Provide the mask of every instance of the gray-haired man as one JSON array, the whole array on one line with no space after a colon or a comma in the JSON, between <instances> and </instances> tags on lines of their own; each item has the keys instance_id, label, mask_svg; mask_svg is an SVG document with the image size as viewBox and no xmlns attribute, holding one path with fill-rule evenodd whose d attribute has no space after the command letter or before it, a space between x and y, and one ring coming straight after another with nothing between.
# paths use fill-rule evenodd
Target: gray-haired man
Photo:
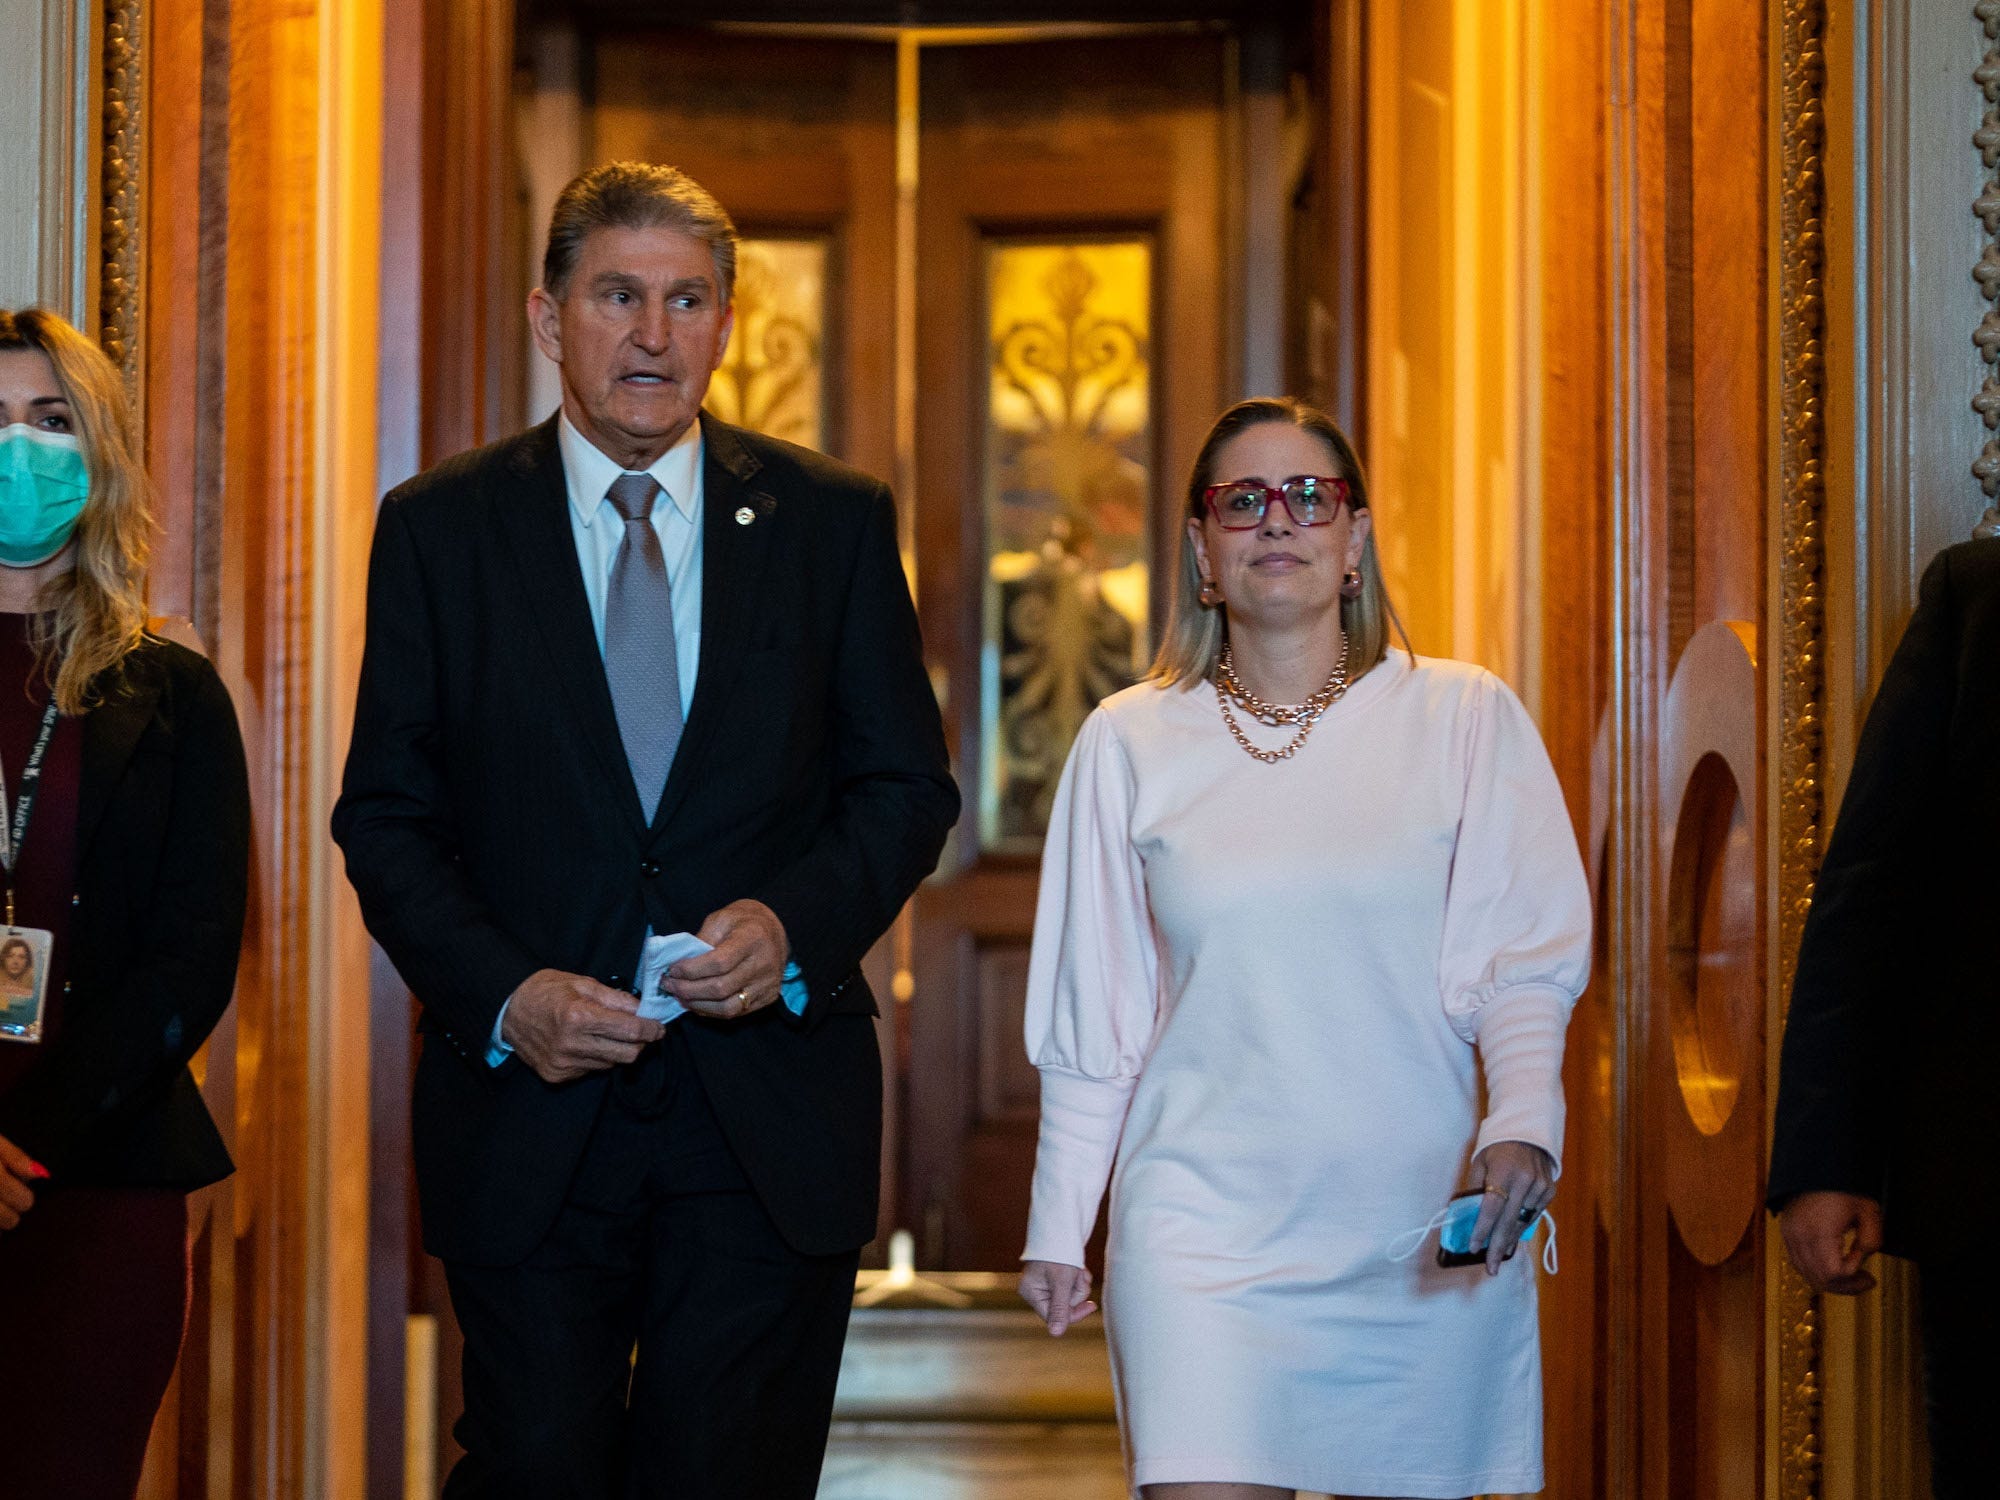
<instances>
[{"instance_id":1,"label":"gray-haired man","mask_svg":"<svg viewBox=\"0 0 2000 1500\"><path fill-rule=\"evenodd\" d=\"M935 861L958 807L883 485L818 455L698 415L731 329L735 230L715 199L674 169L617 162L582 176L561 195L530 317L538 344L562 368L563 410L532 431L445 463L389 495L378 519L355 734L334 825L369 925L424 1007L414 1133L426 1247L443 1259L465 1342L464 1457L446 1496L810 1498L816 1488L859 1248L874 1233L880 1087L872 1001L857 964ZM708 945L635 995L650 954L683 932Z\"/></svg>"}]
</instances>

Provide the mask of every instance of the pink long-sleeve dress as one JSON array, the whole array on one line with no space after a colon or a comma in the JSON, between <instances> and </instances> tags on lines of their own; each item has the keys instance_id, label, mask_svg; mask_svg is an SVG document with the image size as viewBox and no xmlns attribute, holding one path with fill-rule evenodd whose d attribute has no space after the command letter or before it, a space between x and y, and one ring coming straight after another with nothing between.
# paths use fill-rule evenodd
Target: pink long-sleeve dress
<instances>
[{"instance_id":1,"label":"pink long-sleeve dress","mask_svg":"<svg viewBox=\"0 0 2000 1500\"><path fill-rule=\"evenodd\" d=\"M1453 1497L1541 1488L1541 1383L1534 1254L1518 1254L1498 1274L1436 1266L1434 1236L1406 1260L1391 1253L1462 1186L1470 1157L1494 1140L1530 1141L1559 1159L1563 1120L1560 1068L1564 1027L1589 971L1588 891L1560 791L1534 725L1512 692L1482 668L1391 653L1331 708L1293 759L1265 765L1244 753L1222 722L1213 688L1140 685L1108 698L1083 725L1062 781L1047 842L1029 980L1025 1040L1042 1077L1042 1116L1026 1257L1078 1265L1110 1178L1105 1311L1131 1484L1228 1480L1350 1495ZM1237 714L1247 733L1268 749L1290 737Z\"/></svg>"}]
</instances>

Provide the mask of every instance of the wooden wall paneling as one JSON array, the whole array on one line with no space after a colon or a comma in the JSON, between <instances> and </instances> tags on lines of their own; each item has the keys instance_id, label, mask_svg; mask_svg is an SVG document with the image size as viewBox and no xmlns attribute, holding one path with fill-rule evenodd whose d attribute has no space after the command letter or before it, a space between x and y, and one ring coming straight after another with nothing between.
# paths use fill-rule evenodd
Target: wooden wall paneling
<instances>
[{"instance_id":1,"label":"wooden wall paneling","mask_svg":"<svg viewBox=\"0 0 2000 1500\"><path fill-rule=\"evenodd\" d=\"M364 1400L368 1435L362 1483L367 1500L404 1500L406 1424L410 1397L408 1319L419 1303L413 1271L417 1219L411 1158L409 1100L414 1068L413 1001L387 957L374 948L369 965L369 1222L367 1339ZM383 30L382 156L378 384L375 490L384 493L422 468L424 247L428 213L424 195L425 28L387 25Z\"/></svg>"},{"instance_id":2,"label":"wooden wall paneling","mask_svg":"<svg viewBox=\"0 0 2000 1500\"><path fill-rule=\"evenodd\" d=\"M194 507L189 616L213 655L219 649L224 451L230 68L227 0L204 0L201 6L201 97L197 280L200 315L196 328L195 386L189 401L196 413L193 460ZM235 1471L234 1425L242 1357L236 1333L240 1298L237 1249L238 1185L234 1179L217 1186L200 1244L190 1327L201 1329L199 1362L191 1362L184 1349L181 1378L184 1391L204 1390L206 1412L200 1424L185 1430L181 1450L182 1494L220 1494L215 1471L226 1481ZM234 1141L239 1114L238 1009L232 1005L211 1037L204 1092L226 1140ZM244 700L240 676L224 676L238 704ZM175 200L155 195L154 206ZM190 1477L207 1477L204 1487Z\"/></svg>"},{"instance_id":3,"label":"wooden wall paneling","mask_svg":"<svg viewBox=\"0 0 2000 1500\"><path fill-rule=\"evenodd\" d=\"M523 425L527 383L521 332L530 280L520 209L514 126L514 8L471 0L423 5L417 27L385 26L382 326L385 336L379 402L397 414L383 425L377 479L383 489L452 455L497 439ZM416 1050L413 1003L384 957L376 952L369 963L377 1075L371 1084L370 1121L386 1135L372 1146L371 1198L385 1216L372 1238L370 1336L366 1401L393 1424L372 1440L366 1480L371 1500L401 1495L405 1449L405 1420L415 1402L436 1446L421 1460L442 1477L461 1454L450 1429L459 1411L462 1344L440 1265L423 1253L409 1153L409 1091ZM409 1315L431 1320L432 1333L413 1345L404 1340ZM411 1347L435 1361L413 1371L407 1361Z\"/></svg>"},{"instance_id":4,"label":"wooden wall paneling","mask_svg":"<svg viewBox=\"0 0 2000 1500\"><path fill-rule=\"evenodd\" d=\"M1452 6L1449 0L1370 0L1368 12L1366 317L1370 336L1368 427L1363 441L1378 517L1377 545L1393 595L1417 650L1447 656L1452 650L1451 434L1454 292L1450 252L1455 232L1452 145Z\"/></svg>"},{"instance_id":5,"label":"wooden wall paneling","mask_svg":"<svg viewBox=\"0 0 2000 1500\"><path fill-rule=\"evenodd\" d=\"M1232 245L1240 249L1240 260L1228 276L1234 302L1230 398L1287 393L1286 329L1301 289L1287 284L1290 207L1294 191L1286 137L1287 92L1290 82L1287 36L1283 18L1275 15L1246 24L1234 38L1235 78L1229 93L1229 130L1234 160L1226 177L1234 203Z\"/></svg>"},{"instance_id":6,"label":"wooden wall paneling","mask_svg":"<svg viewBox=\"0 0 2000 1500\"><path fill-rule=\"evenodd\" d=\"M203 6L199 0L156 0L150 18L144 139L146 187L153 204L193 205L196 211L148 212L144 222L145 341L145 447L159 525L149 581L149 604L154 615L193 617L197 497L196 454L199 413L193 396L198 384L201 305L200 248L202 170Z\"/></svg>"},{"instance_id":7,"label":"wooden wall paneling","mask_svg":"<svg viewBox=\"0 0 2000 1500\"><path fill-rule=\"evenodd\" d=\"M1537 517L1534 495L1531 383L1539 351L1531 340L1524 274L1537 231L1529 190L1527 0L1489 0L1455 7L1452 28L1451 186L1454 230L1449 259L1453 385L1449 394L1450 469L1441 507L1448 513L1451 629L1447 654L1483 664L1507 680L1536 714L1541 705L1539 616L1532 603L1540 585L1541 552L1532 538Z\"/></svg>"},{"instance_id":8,"label":"wooden wall paneling","mask_svg":"<svg viewBox=\"0 0 2000 1500\"><path fill-rule=\"evenodd\" d=\"M312 1216L304 1167L310 1148L310 844L320 831L308 827L310 544L314 473L318 139L318 19L312 10L274 0L232 0L229 13L230 102L223 554L219 654L226 676L248 689L237 701L250 760L253 815L252 900L238 995L238 1390L233 1484L249 1494L302 1493L307 1481L306 1427L312 1344L307 1252Z\"/></svg>"},{"instance_id":9,"label":"wooden wall paneling","mask_svg":"<svg viewBox=\"0 0 2000 1500\"><path fill-rule=\"evenodd\" d=\"M1607 1493L1651 1498L1662 1491L1657 1480L1640 1481L1657 1444L1640 1415L1664 1400L1663 1380L1640 1359L1659 1323L1641 1289L1662 1284L1661 1206L1643 1190L1639 1144L1650 1096L1642 1049L1653 958L1654 828L1652 745L1664 676L1659 663L1665 631L1664 570L1649 540L1650 500L1664 479L1664 328L1652 290L1662 281L1665 198L1659 164L1664 127L1663 28L1658 6L1618 6L1607 12L1607 338L1609 361L1607 437L1612 478L1608 576L1611 590L1608 895L1599 910L1609 929L1614 1028L1612 1089L1620 1103L1611 1143L1612 1227L1607 1257L1607 1308L1617 1356L1608 1370Z\"/></svg>"},{"instance_id":10,"label":"wooden wall paneling","mask_svg":"<svg viewBox=\"0 0 2000 1500\"><path fill-rule=\"evenodd\" d=\"M1624 1354L1612 1316L1610 1265L1614 1236L1623 1233L1615 1144L1625 1103L1618 1085L1608 902L1610 592L1608 554L1610 471L1606 434L1608 383L1605 178L1609 74L1600 9L1590 0L1557 0L1530 11L1530 129L1538 170L1528 208L1539 220L1538 244L1528 258L1533 296L1527 325L1539 351L1539 388L1530 393L1537 410L1540 568L1540 724L1591 874L1595 923L1593 973L1568 1030L1564 1078L1568 1109L1560 1219L1569 1231L1562 1275L1543 1282L1546 1493L1554 1500L1597 1500L1610 1489L1611 1373Z\"/></svg>"},{"instance_id":11,"label":"wooden wall paneling","mask_svg":"<svg viewBox=\"0 0 2000 1500\"><path fill-rule=\"evenodd\" d=\"M1647 1285L1652 1335L1642 1343L1664 1399L1652 1408L1647 1479L1676 1495L1721 1497L1760 1493L1763 1475L1764 1314L1760 1252L1763 1122L1764 786L1761 720L1763 537L1770 488L1765 466L1767 263L1772 233L1764 200L1765 133L1744 127L1742 100L1768 98L1762 12L1713 0L1667 0L1661 5L1663 277L1653 294L1662 304L1667 483L1649 496L1648 537L1669 583L1657 735L1639 752L1653 758L1656 801L1652 989L1646 1018L1647 1126L1641 1191L1663 1201ZM1725 1355L1741 1378L1721 1379L1714 1361Z\"/></svg>"},{"instance_id":12,"label":"wooden wall paneling","mask_svg":"<svg viewBox=\"0 0 2000 1500\"><path fill-rule=\"evenodd\" d=\"M1772 804L1778 746L1813 725L1813 703L1775 694L1779 675L1818 655L1807 602L1785 594L1780 633L1769 622L1769 543L1793 501L1777 480L1776 433L1818 423L1819 330L1793 337L1791 300L1820 297L1818 273L1793 264L1818 252L1819 224L1780 223L1771 173L1802 125L1816 129L1821 62L1813 47L1824 17L1815 7L1740 7L1704 0L1648 0L1612 18L1612 365L1614 497L1613 954L1625 1031L1624 1161L1636 1238L1622 1249L1631 1274L1612 1310L1638 1357L1632 1380L1613 1379L1611 1488L1646 1496L1746 1496L1795 1491L1796 1432L1779 1421L1796 1318L1782 1295L1760 1207L1773 1024L1778 868L1769 857L1790 809ZM1820 170L1816 147L1786 156L1782 190L1788 204ZM1781 373L1769 330L1783 325L1795 351Z\"/></svg>"},{"instance_id":13,"label":"wooden wall paneling","mask_svg":"<svg viewBox=\"0 0 2000 1500\"><path fill-rule=\"evenodd\" d=\"M894 389L896 214L896 53L888 42L733 36L687 31L621 32L593 39L588 154L591 163L630 157L678 165L718 196L745 234L800 232L830 236L826 385L833 453L888 482L896 476Z\"/></svg>"},{"instance_id":14,"label":"wooden wall paneling","mask_svg":"<svg viewBox=\"0 0 2000 1500\"><path fill-rule=\"evenodd\" d=\"M154 582L155 609L192 616L236 700L253 774L252 902L237 1002L200 1061L199 1075L240 1163L237 1178L196 1200L195 1297L187 1355L156 1434L147 1495L357 1493L369 1435L395 1430L361 1402L369 1345L393 1361L402 1344L402 1298L382 1297L366 1345L362 1333L369 1190L387 1176L379 1149L371 1181L359 1143L407 1107L407 1024L384 1027L388 1066L370 1103L367 1014L334 1003L366 982L359 923L333 872L324 826L351 696L370 499L379 474L416 466L418 345L402 343L383 397L404 402L377 467L376 255L381 213L382 89L420 110L422 55L401 35L403 71L385 80L384 17L374 6L322 7L291 0L158 0L142 28L137 5L121 6L106 24L107 196L102 310L107 344L129 360L150 418L148 459L160 486L165 527ZM503 413L519 383L489 363L449 393L479 410L450 413L462 431ZM488 25L475 58L500 72L473 100L484 109L503 94L509 57L504 18L468 4L458 39ZM485 181L484 268L513 279L502 160ZM416 312L418 220L387 294ZM375 1463L374 1493L401 1492L393 1464ZM387 1213L377 1230L398 1240L408 1217ZM390 180L407 202L420 194L413 173ZM416 130L394 142L416 167ZM400 1162L386 1201L408 1187Z\"/></svg>"},{"instance_id":15,"label":"wooden wall paneling","mask_svg":"<svg viewBox=\"0 0 2000 1500\"><path fill-rule=\"evenodd\" d=\"M318 1327L308 1391L307 1473L309 1487L330 1495L361 1496L367 1483L369 1442L382 1436L368 1421L368 1386L373 1339L370 1322L372 1085L370 940L329 828L352 726L365 626L367 569L377 496L383 168L386 0L342 0L319 11L321 103L318 139L323 189L317 220L318 253L325 268L316 297L318 398L324 416L311 435L317 458L312 510L308 765L303 820L311 841L307 876L313 924L309 969L314 1032L310 1053L311 1120L306 1165L311 1212L309 1315Z\"/></svg>"},{"instance_id":16,"label":"wooden wall paneling","mask_svg":"<svg viewBox=\"0 0 2000 1500\"><path fill-rule=\"evenodd\" d=\"M1669 245L1674 216L1669 187L1671 126L1687 117L1671 106L1670 34L1666 4L1640 5L1640 32L1635 49L1641 117L1636 168L1641 264L1635 270L1635 316L1648 335L1633 401L1645 415L1644 475L1635 480L1627 567L1635 618L1620 621L1635 659L1631 690L1645 726L1624 745L1629 771L1643 775L1645 792L1629 823L1628 867L1644 866L1645 880L1629 918L1644 933L1643 966L1635 961L1626 998L1632 1119L1636 1242L1632 1247L1638 1390L1634 1391L1639 1443L1633 1465L1636 1495L1656 1500L1669 1496L1672 1435L1666 1421L1674 1399L1671 1309L1663 1292L1669 1284L1673 1228L1662 1181L1664 1162L1650 1144L1658 1112L1675 1105L1650 1046L1659 1022L1659 901L1664 893L1656 855L1663 815L1657 802L1660 713L1672 661L1671 594L1665 585L1677 575L1662 534L1677 431L1670 403L1685 398L1685 383L1676 391L1672 365L1677 343L1669 319L1666 300L1677 269Z\"/></svg>"},{"instance_id":17,"label":"wooden wall paneling","mask_svg":"<svg viewBox=\"0 0 2000 1500\"><path fill-rule=\"evenodd\" d=\"M521 232L525 280L538 284L546 228L559 192L586 164L585 41L574 16L537 17L517 42L521 60L516 78L514 122L524 189ZM556 410L561 400L560 369L536 348L525 316L515 331L526 361L525 420L536 422Z\"/></svg>"},{"instance_id":18,"label":"wooden wall paneling","mask_svg":"<svg viewBox=\"0 0 2000 1500\"><path fill-rule=\"evenodd\" d=\"M921 52L920 97L930 102L921 115L919 156L924 186L918 196L917 371L927 423L951 433L948 442L923 441L917 455L919 503L914 519L919 578L918 606L927 655L964 804L933 881L915 894L914 996L911 1005L906 1169L897 1219L914 1233L919 1266L956 1268L949 1236L959 1194L958 1169L969 1101L963 1091L968 1070L959 1008L968 983L964 904L946 883L973 863L977 846L979 680L969 647L980 629L980 572L984 527L978 512L977 475L963 451L974 412L980 409L982 364L969 307L976 306L977 251L950 199L931 185L960 182L968 166L966 144L948 117L966 54ZM1013 918L1032 924L1016 901Z\"/></svg>"},{"instance_id":19,"label":"wooden wall paneling","mask_svg":"<svg viewBox=\"0 0 2000 1500\"><path fill-rule=\"evenodd\" d=\"M1536 107L1538 7L1523 0L1476 6L1449 0L1370 0L1367 10L1367 233L1365 293L1371 399L1363 451L1371 467L1383 568L1418 651L1482 663L1510 682L1534 711L1540 706L1541 618L1535 604L1540 569L1534 419L1540 397L1532 264L1541 229L1532 180L1543 164L1527 144Z\"/></svg>"},{"instance_id":20,"label":"wooden wall paneling","mask_svg":"<svg viewBox=\"0 0 2000 1500\"><path fill-rule=\"evenodd\" d=\"M216 411L212 375L203 368L204 345L214 339L213 275L204 277L203 205L219 193L222 170L204 55L206 10L202 0L162 0L151 8L144 36L143 95L133 103L143 153L141 201L148 207L136 229L145 249L138 263L144 286L128 285L138 336L128 345L128 363L143 391L145 457L154 488L158 530L148 588L152 614L186 622L213 581L214 475L205 463L202 421ZM143 1500L206 1492L211 1433L227 1436L232 1360L227 1346L233 1277L233 1185L227 1181L196 1195L190 1204L192 1302L182 1359L156 1422L139 1493ZM235 1017L231 1009L194 1061L196 1078L227 1139L234 1135L236 1096Z\"/></svg>"},{"instance_id":21,"label":"wooden wall paneling","mask_svg":"<svg viewBox=\"0 0 2000 1500\"><path fill-rule=\"evenodd\" d=\"M423 180L426 205L422 339L424 380L422 463L426 466L519 429L525 381L520 333L528 284L514 207L513 122L513 7L460 0L423 6Z\"/></svg>"},{"instance_id":22,"label":"wooden wall paneling","mask_svg":"<svg viewBox=\"0 0 2000 1500\"><path fill-rule=\"evenodd\" d=\"M1289 373L1292 391L1331 414L1344 431L1358 439L1364 428L1367 331L1365 326L1367 163L1366 121L1368 110L1364 24L1366 0L1327 0L1310 8L1309 102L1320 112L1308 159L1310 247L1295 247L1295 259L1303 268L1286 314L1298 325Z\"/></svg>"}]
</instances>

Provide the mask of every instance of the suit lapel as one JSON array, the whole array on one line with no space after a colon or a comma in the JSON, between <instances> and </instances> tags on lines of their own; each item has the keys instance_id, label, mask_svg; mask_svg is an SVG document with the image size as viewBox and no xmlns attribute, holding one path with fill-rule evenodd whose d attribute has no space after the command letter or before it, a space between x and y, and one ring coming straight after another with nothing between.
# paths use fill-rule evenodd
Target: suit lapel
<instances>
[{"instance_id":1,"label":"suit lapel","mask_svg":"<svg viewBox=\"0 0 2000 1500\"><path fill-rule=\"evenodd\" d=\"M600 760L607 786L615 788L622 807L635 825L640 824L639 799L624 750L593 624L569 516L569 502L557 436L556 417L523 435L508 465L517 482L495 509L519 567L525 599L547 643L563 691L568 697L578 726Z\"/></svg>"},{"instance_id":2,"label":"suit lapel","mask_svg":"<svg viewBox=\"0 0 2000 1500\"><path fill-rule=\"evenodd\" d=\"M696 687L681 740L652 825L656 840L699 771L701 757L719 719L726 713L742 653L745 630L774 529L777 500L754 487L759 465L734 428L704 415L703 584L701 645ZM739 520L739 512L749 514L749 523Z\"/></svg>"},{"instance_id":3,"label":"suit lapel","mask_svg":"<svg viewBox=\"0 0 2000 1500\"><path fill-rule=\"evenodd\" d=\"M122 684L82 718L77 833L77 857L80 867L111 800L111 793L155 711L161 689L161 677L150 660L142 658L126 671Z\"/></svg>"}]
</instances>

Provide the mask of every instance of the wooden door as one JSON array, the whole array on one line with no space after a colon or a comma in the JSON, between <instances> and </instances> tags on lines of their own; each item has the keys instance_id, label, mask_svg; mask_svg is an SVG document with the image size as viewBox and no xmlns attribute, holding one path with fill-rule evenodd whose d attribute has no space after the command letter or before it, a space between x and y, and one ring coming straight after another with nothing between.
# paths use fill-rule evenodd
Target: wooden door
<instances>
[{"instance_id":1,"label":"wooden door","mask_svg":"<svg viewBox=\"0 0 2000 1500\"><path fill-rule=\"evenodd\" d=\"M966 806L938 877L917 897L904 1223L917 1232L920 1264L947 1269L1003 1269L1019 1263L1038 1109L1038 1078L1022 1052L1022 1014L1042 829L1075 724L1097 699L1142 675L1164 610L1186 468L1225 391L1221 146L1225 48L1217 37L1162 36L925 50L922 55L917 553L920 610Z\"/></svg>"},{"instance_id":2,"label":"wooden door","mask_svg":"<svg viewBox=\"0 0 2000 1500\"><path fill-rule=\"evenodd\" d=\"M727 359L711 385L710 406L726 418L819 449L889 481L895 476L894 415L896 49L889 42L720 33L694 30L648 31L620 25L589 43L589 99L584 156L575 169L615 159L673 163L715 194L731 213L745 242L739 253L737 332Z\"/></svg>"},{"instance_id":3,"label":"wooden door","mask_svg":"<svg viewBox=\"0 0 2000 1500\"><path fill-rule=\"evenodd\" d=\"M1797 246L1783 255L1772 205L1781 133L1773 90L1774 9L1719 0L1642 0L1629 38L1642 108L1622 122L1632 154L1613 162L1631 236L1615 276L1633 363L1623 438L1630 485L1614 530L1622 675L1614 750L1613 884L1626 1056L1626 1152L1613 1257L1615 1326L1631 1357L1611 1380L1624 1460L1613 1484L1654 1500L1749 1500L1774 1492L1779 1455L1769 1446L1779 1397L1782 1254L1762 1210L1767 1106L1784 944L1775 894L1782 862L1773 766L1784 738L1811 727L1775 687L1796 665L1797 602L1773 597L1773 537L1784 525L1775 459L1789 424L1818 418L1780 373L1771 330Z\"/></svg>"}]
</instances>

